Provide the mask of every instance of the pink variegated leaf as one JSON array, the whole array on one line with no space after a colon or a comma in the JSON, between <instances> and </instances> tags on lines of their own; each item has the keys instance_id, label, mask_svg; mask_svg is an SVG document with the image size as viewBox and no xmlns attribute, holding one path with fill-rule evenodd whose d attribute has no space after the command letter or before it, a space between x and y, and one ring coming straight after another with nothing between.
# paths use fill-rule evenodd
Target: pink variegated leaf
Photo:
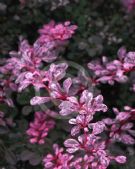
<instances>
[{"instance_id":1,"label":"pink variegated leaf","mask_svg":"<svg viewBox=\"0 0 135 169\"><path fill-rule=\"evenodd\" d=\"M115 156L115 161L121 164L126 163L127 159L125 156L117 156L116 158Z\"/></svg>"},{"instance_id":2,"label":"pink variegated leaf","mask_svg":"<svg viewBox=\"0 0 135 169\"><path fill-rule=\"evenodd\" d=\"M63 83L64 90L65 90L68 95L69 91L69 90L72 84L72 82L71 78L67 78Z\"/></svg>"},{"instance_id":3,"label":"pink variegated leaf","mask_svg":"<svg viewBox=\"0 0 135 169\"><path fill-rule=\"evenodd\" d=\"M73 139L67 139L64 143L65 147L78 147L79 146L79 142L77 140Z\"/></svg>"},{"instance_id":4,"label":"pink variegated leaf","mask_svg":"<svg viewBox=\"0 0 135 169\"><path fill-rule=\"evenodd\" d=\"M88 125L90 126L88 127L93 129L93 134L96 135L102 133L105 129L106 128L105 124L101 121L95 123L91 123Z\"/></svg>"},{"instance_id":5,"label":"pink variegated leaf","mask_svg":"<svg viewBox=\"0 0 135 169\"><path fill-rule=\"evenodd\" d=\"M30 101L30 104L33 105L39 105L50 101L50 97L44 97L37 96L33 97Z\"/></svg>"},{"instance_id":6,"label":"pink variegated leaf","mask_svg":"<svg viewBox=\"0 0 135 169\"><path fill-rule=\"evenodd\" d=\"M121 141L126 144L132 144L130 145L135 144L135 139L129 135L127 134L122 134L121 137Z\"/></svg>"},{"instance_id":7,"label":"pink variegated leaf","mask_svg":"<svg viewBox=\"0 0 135 169\"><path fill-rule=\"evenodd\" d=\"M71 135L74 136L78 134L79 134L80 130L80 127L78 126L74 126L71 130Z\"/></svg>"}]
</instances>

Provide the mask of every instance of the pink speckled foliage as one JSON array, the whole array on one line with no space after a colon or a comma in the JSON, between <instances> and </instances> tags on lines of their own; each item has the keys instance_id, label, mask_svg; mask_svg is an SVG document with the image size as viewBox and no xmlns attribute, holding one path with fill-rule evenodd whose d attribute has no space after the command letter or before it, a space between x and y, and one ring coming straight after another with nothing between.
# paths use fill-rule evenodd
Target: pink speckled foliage
<instances>
[{"instance_id":1,"label":"pink speckled foliage","mask_svg":"<svg viewBox=\"0 0 135 169\"><path fill-rule=\"evenodd\" d=\"M54 131L57 124L57 117L62 120L68 119L70 130L69 135L63 144L63 148L52 142L53 152L45 153L43 160L43 164L44 168L53 169L107 169L112 162L116 162L123 165L127 160L126 156L124 153L113 155L111 151L110 147L120 142L126 145L134 145L135 141L134 134L135 109L125 105L123 112L113 107L113 111L115 115L113 118L109 116L111 110L104 102L103 95L98 93L94 92L96 87L101 84L107 83L111 85L115 83L123 83L127 82L129 73L135 70L135 52L133 51L127 52L125 48L120 48L118 52L118 58L111 61L106 57L104 57L100 60L92 61L88 63L88 71L90 71L91 75L78 73L76 76L71 76L68 71L70 65L67 61L53 63L55 60L58 61L58 57L68 43L68 41L73 35L78 26L72 25L69 21L57 24L53 21L39 29L40 35L34 43L30 45L27 40L21 39L18 51L14 51L10 52L10 56L4 65L0 67L0 71L3 76L0 82L0 102L3 102L10 106L14 106L13 102L8 96L6 92L9 89L19 92L22 92L32 86L36 92L43 91L43 89L45 94L41 96L34 96L30 101L31 106L37 106L45 105L47 109L44 111L36 111L34 114L34 118L30 123L26 132L29 142L33 144L46 144L46 140L49 135L50 131ZM4 117L4 113L0 111L0 125L9 125L8 120ZM50 104L53 103L52 109L47 108L47 104Z\"/></svg>"}]
</instances>

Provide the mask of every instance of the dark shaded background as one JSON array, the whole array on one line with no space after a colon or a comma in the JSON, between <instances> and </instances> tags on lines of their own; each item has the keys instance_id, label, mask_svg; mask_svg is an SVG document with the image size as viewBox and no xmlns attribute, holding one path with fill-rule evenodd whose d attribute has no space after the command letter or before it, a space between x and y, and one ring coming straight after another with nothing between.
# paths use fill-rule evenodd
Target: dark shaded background
<instances>
[{"instance_id":1,"label":"dark shaded background","mask_svg":"<svg viewBox=\"0 0 135 169\"><path fill-rule=\"evenodd\" d=\"M59 5L59 0L26 0L27 2L23 5L20 4L19 0L0 0L0 58L9 58L8 52L12 50L17 50L20 35L28 39L31 44L35 41L38 36L37 30L44 24L49 22L51 20L58 22L69 20L74 24L78 25L78 29L77 31L63 55L64 59L71 60L85 66L91 59L99 58L103 55L105 55L112 59L116 58L119 47L126 46L128 50L135 50L135 12L127 14L125 9L122 6L119 0L71 0L66 4L66 0L62 0L66 5ZM48 147L40 146L37 150L37 146L31 145L27 142L25 135L25 131L28 125L28 121L33 117L32 108L28 105L31 96L30 92L17 95L13 95L16 104L16 108L10 109L2 105L2 109L6 109L7 114L10 114L17 122L16 128L12 129L12 133L6 130L4 135L4 129L0 129L0 167L6 166L6 169L30 169L34 168L39 169L43 168L40 164L41 157L43 153L48 151ZM134 98L134 93L128 89L131 84L115 84L114 86L104 85L100 87L105 98L105 102L110 108L114 106L121 108L125 105L135 106ZM60 130L62 122L58 120L57 132L50 134L50 140L48 140L48 145L52 136L54 141L60 139L64 132ZM135 162L131 157L127 166L122 166L123 169L134 169ZM31 158L28 156L25 160L23 157L30 155L30 153L33 153ZM121 168L122 167L115 166L111 169ZM30 111L27 113L25 112L25 108Z\"/></svg>"}]
</instances>

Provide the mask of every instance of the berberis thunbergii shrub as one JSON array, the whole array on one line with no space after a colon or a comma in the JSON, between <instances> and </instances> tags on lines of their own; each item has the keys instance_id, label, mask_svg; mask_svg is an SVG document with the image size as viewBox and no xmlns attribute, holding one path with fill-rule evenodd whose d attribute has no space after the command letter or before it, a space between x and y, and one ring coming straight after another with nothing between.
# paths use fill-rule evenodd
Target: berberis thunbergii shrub
<instances>
[{"instance_id":1,"label":"berberis thunbergii shrub","mask_svg":"<svg viewBox=\"0 0 135 169\"><path fill-rule=\"evenodd\" d=\"M38 30L39 36L33 43L20 36L20 43L17 51L10 51L7 58L3 57L0 63L0 154L1 160L0 165L1 169L29 169L31 168L42 169L103 169L128 168L133 169L135 163L133 158L134 154L135 136L135 128L134 124L135 118L134 98L135 86L134 74L135 66L135 52L131 49L129 52L121 43L122 39L116 38L108 39L108 45L111 45L114 40L118 47L113 48L109 54L113 52L117 53L115 58L106 56L94 58L87 57L83 59L84 50L89 48L87 42L79 42L79 52L77 42L83 34L83 29L75 20L75 24L69 21L60 22L56 22L50 19L51 21ZM105 35L109 36L108 31L100 32L97 29L97 35L91 35L88 41L94 44L98 49L91 55L93 56L104 51L103 46L103 40ZM124 0L118 3L124 5L120 7L125 9L125 15L130 21L134 16L135 1ZM34 2L33 6L44 2L42 2L20 0L20 10L24 10L30 6ZM68 8L72 2L68 1L60 1L58 7L47 9L53 12L59 8ZM97 9L104 1L93 3L93 9ZM77 52L80 56L75 59ZM74 1L74 4L79 3L79 1ZM50 4L55 4L52 0ZM88 38L86 33L85 38ZM71 57L74 53L76 55ZM107 47L104 48L108 51ZM70 42L72 47L70 48Z\"/></svg>"}]
</instances>

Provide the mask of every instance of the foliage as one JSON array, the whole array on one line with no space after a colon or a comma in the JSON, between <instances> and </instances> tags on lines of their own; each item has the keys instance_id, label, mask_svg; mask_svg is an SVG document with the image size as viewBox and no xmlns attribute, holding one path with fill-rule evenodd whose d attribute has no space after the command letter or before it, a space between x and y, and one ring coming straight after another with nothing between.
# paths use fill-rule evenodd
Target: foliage
<instances>
[{"instance_id":1,"label":"foliage","mask_svg":"<svg viewBox=\"0 0 135 169\"><path fill-rule=\"evenodd\" d=\"M1 25L0 30L0 50L1 54L0 69L0 155L1 158L0 166L9 169L26 169L32 168L40 169L44 167L54 169L62 166L64 169L73 168L88 168L97 169L134 168L134 129L133 122L135 119L134 98L135 85L134 76L135 60L134 43L135 37L134 4L133 0L112 1L98 0L4 0L0 2L0 21ZM72 25L69 21L72 21Z\"/></svg>"}]
</instances>

